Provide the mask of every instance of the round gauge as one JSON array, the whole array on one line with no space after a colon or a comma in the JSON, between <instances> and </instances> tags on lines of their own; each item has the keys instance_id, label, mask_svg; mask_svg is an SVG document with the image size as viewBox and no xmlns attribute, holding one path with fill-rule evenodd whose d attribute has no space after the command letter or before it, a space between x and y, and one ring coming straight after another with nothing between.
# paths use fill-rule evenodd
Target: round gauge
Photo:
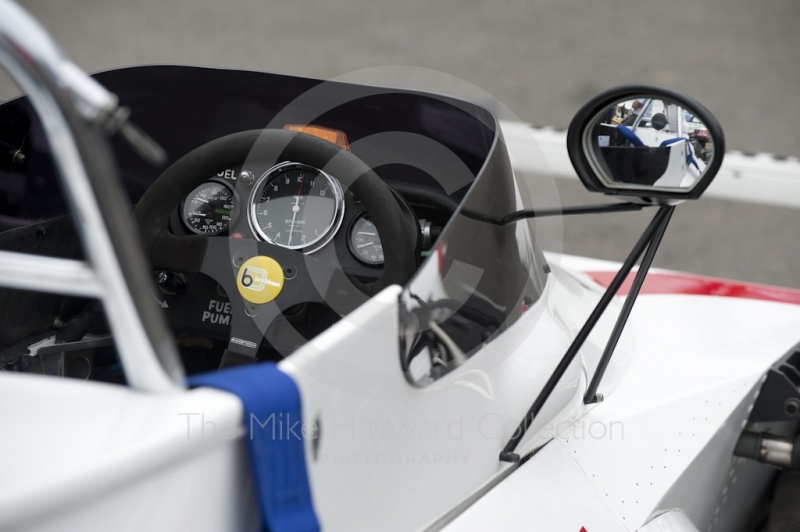
<instances>
[{"instance_id":1,"label":"round gauge","mask_svg":"<svg viewBox=\"0 0 800 532\"><path fill-rule=\"evenodd\" d=\"M283 163L270 170L261 177L254 188L251 204L251 223L255 232L270 243L291 249L315 250L326 244L333 236L341 224L344 211L343 193L340 184L330 176L318 169L297 163Z\"/></svg>"},{"instance_id":2,"label":"round gauge","mask_svg":"<svg viewBox=\"0 0 800 532\"><path fill-rule=\"evenodd\" d=\"M189 194L184 202L182 211L184 223L193 233L209 235L218 235L227 230L234 214L235 204L232 191L224 184L212 180L199 186Z\"/></svg>"},{"instance_id":3,"label":"round gauge","mask_svg":"<svg viewBox=\"0 0 800 532\"><path fill-rule=\"evenodd\" d=\"M349 246L353 254L360 260L365 263L372 265L382 265L384 262L384 254L381 242L376 229L366 213L364 213L352 224L348 240Z\"/></svg>"}]
</instances>

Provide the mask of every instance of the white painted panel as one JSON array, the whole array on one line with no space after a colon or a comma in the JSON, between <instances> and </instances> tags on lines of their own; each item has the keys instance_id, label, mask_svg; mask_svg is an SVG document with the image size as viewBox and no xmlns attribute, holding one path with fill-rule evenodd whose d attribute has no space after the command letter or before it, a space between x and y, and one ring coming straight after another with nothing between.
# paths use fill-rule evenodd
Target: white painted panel
<instances>
[{"instance_id":1,"label":"white painted panel","mask_svg":"<svg viewBox=\"0 0 800 532\"><path fill-rule=\"evenodd\" d=\"M554 441L546 446L502 483L479 500L443 530L447 532L519 531L578 532L584 527L589 532L611 532L628 530L621 519L608 509L602 497L560 442Z\"/></svg>"},{"instance_id":2,"label":"white painted panel","mask_svg":"<svg viewBox=\"0 0 800 532\"><path fill-rule=\"evenodd\" d=\"M762 501L777 470L764 464L738 457L733 457L733 450L758 394L754 391L748 395L722 424L658 504L658 510L679 507L702 531L749 532L749 521L755 509ZM760 380L755 386L760 387Z\"/></svg>"},{"instance_id":3,"label":"white painted panel","mask_svg":"<svg viewBox=\"0 0 800 532\"><path fill-rule=\"evenodd\" d=\"M239 440L229 445L218 447L203 455L180 461L153 474L82 500L63 512L46 519L38 520L16 530L27 532L128 532L151 531L188 532L201 531L261 531L261 519L250 477L249 462L244 452L244 442Z\"/></svg>"},{"instance_id":4,"label":"white painted panel","mask_svg":"<svg viewBox=\"0 0 800 532\"><path fill-rule=\"evenodd\" d=\"M244 456L241 402L235 396L218 390L204 389L161 394L144 393L121 386L0 371L0 427L0 529L47 530L122 530L124 523L148 523L147 530L184 530L186 524L217 523L237 524L253 511L254 501Z\"/></svg>"},{"instance_id":5,"label":"white painted panel","mask_svg":"<svg viewBox=\"0 0 800 532\"><path fill-rule=\"evenodd\" d=\"M638 532L699 532L697 528L686 515L679 511L668 511L658 516L643 527L638 530Z\"/></svg>"},{"instance_id":6,"label":"white painted panel","mask_svg":"<svg viewBox=\"0 0 800 532\"><path fill-rule=\"evenodd\" d=\"M703 519L702 530L722 498L725 486L716 481L729 473L732 448L762 377L771 364L797 342L796 324L800 322L800 306L703 296L644 295L638 300L623 337L630 336L635 353L618 386L606 395L606 399L558 437L603 496L607 494L609 507L631 527L643 525L654 512L667 509L681 501L664 498L694 467L696 475L706 474L705 482L681 482L681 497L694 519ZM695 460L710 446L705 459Z\"/></svg>"},{"instance_id":7,"label":"white painted panel","mask_svg":"<svg viewBox=\"0 0 800 532\"><path fill-rule=\"evenodd\" d=\"M296 379L302 391L304 419L321 421L321 435L317 458L308 460L315 504L324 530L413 530L428 527L509 466L498 461L499 453L569 345L576 324L561 321L561 314L580 322L579 311L591 309L593 293L565 276L561 283L551 282L542 298L503 335L483 348L463 365L424 389L411 386L401 372L398 349L396 296L399 288L388 288L279 365ZM582 357L577 357L518 450L524 452L552 437L553 429L576 411L587 379ZM308 456L313 457L311 442L307 442ZM552 276L564 275L554 270ZM607 330L613 322L602 325Z\"/></svg>"}]
</instances>

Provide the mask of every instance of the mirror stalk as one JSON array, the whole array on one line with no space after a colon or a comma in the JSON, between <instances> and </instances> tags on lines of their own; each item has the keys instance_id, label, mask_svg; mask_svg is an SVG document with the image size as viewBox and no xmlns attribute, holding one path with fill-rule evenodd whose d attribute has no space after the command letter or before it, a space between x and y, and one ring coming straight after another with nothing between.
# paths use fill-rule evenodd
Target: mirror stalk
<instances>
[{"instance_id":1,"label":"mirror stalk","mask_svg":"<svg viewBox=\"0 0 800 532\"><path fill-rule=\"evenodd\" d=\"M607 203L603 204L585 205L536 209L527 209L513 212L503 216L496 216L477 212L466 208L461 210L460 213L467 217L480 221L497 225L507 225L523 219L586 214L613 212L619 212L640 211L643 207L654 206L649 204L627 203Z\"/></svg>"},{"instance_id":2,"label":"mirror stalk","mask_svg":"<svg viewBox=\"0 0 800 532\"><path fill-rule=\"evenodd\" d=\"M602 355L584 398L584 404L593 404L602 400L602 396L598 397L597 390L603 377L638 295L671 218L674 207L662 207L667 214L653 236L638 270L619 316Z\"/></svg>"},{"instance_id":3,"label":"mirror stalk","mask_svg":"<svg viewBox=\"0 0 800 532\"><path fill-rule=\"evenodd\" d=\"M675 207L667 205L660 208L646 229L589 317L564 355L521 422L501 452L499 457L500 461L516 463L522 461L520 455L514 452L520 442L554 389L608 306L622 285L638 259L648 248L648 255L654 255L667 224ZM613 352L613 347L608 356ZM646 268L642 278L646 273Z\"/></svg>"}]
</instances>

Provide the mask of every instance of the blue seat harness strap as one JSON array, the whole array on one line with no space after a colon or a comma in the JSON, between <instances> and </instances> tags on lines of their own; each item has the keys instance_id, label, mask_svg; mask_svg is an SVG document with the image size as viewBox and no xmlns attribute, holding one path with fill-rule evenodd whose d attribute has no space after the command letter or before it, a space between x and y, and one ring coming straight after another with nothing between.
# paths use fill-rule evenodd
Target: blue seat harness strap
<instances>
[{"instance_id":1,"label":"blue seat harness strap","mask_svg":"<svg viewBox=\"0 0 800 532\"><path fill-rule=\"evenodd\" d=\"M641 139L631 129L624 125L619 125L617 128L618 132L629 142L635 147L643 147L645 146Z\"/></svg>"},{"instance_id":2,"label":"blue seat harness strap","mask_svg":"<svg viewBox=\"0 0 800 532\"><path fill-rule=\"evenodd\" d=\"M273 532L318 532L320 527L313 508L304 452L300 393L293 379L271 363L260 363L194 376L188 379L191 386L196 387L202 386L220 389L238 395L244 406L244 423L256 490L259 500L264 529Z\"/></svg>"}]
</instances>

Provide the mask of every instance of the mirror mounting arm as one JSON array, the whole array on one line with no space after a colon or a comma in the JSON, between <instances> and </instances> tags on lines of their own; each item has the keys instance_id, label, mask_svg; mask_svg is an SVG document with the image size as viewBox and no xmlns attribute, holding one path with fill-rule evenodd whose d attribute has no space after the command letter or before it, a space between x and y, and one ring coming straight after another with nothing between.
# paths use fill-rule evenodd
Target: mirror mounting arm
<instances>
[{"instance_id":1,"label":"mirror mounting arm","mask_svg":"<svg viewBox=\"0 0 800 532\"><path fill-rule=\"evenodd\" d=\"M603 377L634 304L648 272L674 210L674 207L662 207L666 214L653 236L649 244L625 301L594 374L584 397L584 404L592 404L602 401L602 395L597 395L597 390Z\"/></svg>"},{"instance_id":2,"label":"mirror mounting arm","mask_svg":"<svg viewBox=\"0 0 800 532\"><path fill-rule=\"evenodd\" d=\"M645 207L654 206L653 204L635 203L609 203L560 207L537 209L526 209L513 212L503 216L498 216L486 214L464 208L459 212L467 217L480 221L496 225L508 225L522 219L585 214L590 214L612 212L621 212L638 211Z\"/></svg>"},{"instance_id":3,"label":"mirror mounting arm","mask_svg":"<svg viewBox=\"0 0 800 532\"><path fill-rule=\"evenodd\" d=\"M659 209L605 292L544 386L499 456L500 461L519 463L523 458L514 451L531 425L589 335L624 282L638 259L645 253L642 263L607 345L586 395L590 399L597 399L596 391L598 387L633 305L671 217L675 207L671 205L663 205ZM590 403L595 401L584 401Z\"/></svg>"}]
</instances>

